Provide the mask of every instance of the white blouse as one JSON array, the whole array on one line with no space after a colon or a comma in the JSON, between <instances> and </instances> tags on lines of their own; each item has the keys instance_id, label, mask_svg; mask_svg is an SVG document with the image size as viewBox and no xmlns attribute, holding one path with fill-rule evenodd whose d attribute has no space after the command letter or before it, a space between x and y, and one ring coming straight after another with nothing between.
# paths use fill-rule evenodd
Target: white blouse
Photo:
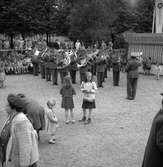
<instances>
[{"instance_id":1,"label":"white blouse","mask_svg":"<svg viewBox=\"0 0 163 167\"><path fill-rule=\"evenodd\" d=\"M83 99L85 99L90 100L90 101L95 99L95 95L97 88L96 83L94 82L82 82L81 85L81 90L83 93Z\"/></svg>"}]
</instances>

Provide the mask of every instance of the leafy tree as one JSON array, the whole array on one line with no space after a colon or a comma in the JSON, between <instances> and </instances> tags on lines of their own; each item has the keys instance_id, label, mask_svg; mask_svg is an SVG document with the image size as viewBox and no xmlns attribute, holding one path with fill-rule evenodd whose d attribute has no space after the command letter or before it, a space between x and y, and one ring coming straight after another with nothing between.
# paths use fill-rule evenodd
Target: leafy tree
<instances>
[{"instance_id":1,"label":"leafy tree","mask_svg":"<svg viewBox=\"0 0 163 167\"><path fill-rule=\"evenodd\" d=\"M68 19L69 19L70 30L69 34L72 39L79 39L85 42L85 43L89 43L93 42L97 40L103 40L101 39L108 40L109 37L110 39L110 27L112 24L114 20L115 16L113 12L112 11L111 6L108 0L82 0L84 1L79 1L73 5L75 6L72 9Z\"/></svg>"},{"instance_id":2,"label":"leafy tree","mask_svg":"<svg viewBox=\"0 0 163 167\"><path fill-rule=\"evenodd\" d=\"M24 20L24 16L23 18L22 15L21 16L18 9L22 7L20 6L24 3L21 0L19 4L18 1L14 0L3 0L1 1L0 2L0 10L1 8L0 17L0 32L9 35L11 38L11 47L13 47L13 38L15 34L27 32L29 31L29 27Z\"/></svg>"},{"instance_id":3,"label":"leafy tree","mask_svg":"<svg viewBox=\"0 0 163 167\"><path fill-rule=\"evenodd\" d=\"M135 23L136 21L136 26L134 27L134 31L137 32L152 32L152 27L153 15L154 5L154 1L152 0L139 0L136 12L135 15L136 13Z\"/></svg>"}]
</instances>

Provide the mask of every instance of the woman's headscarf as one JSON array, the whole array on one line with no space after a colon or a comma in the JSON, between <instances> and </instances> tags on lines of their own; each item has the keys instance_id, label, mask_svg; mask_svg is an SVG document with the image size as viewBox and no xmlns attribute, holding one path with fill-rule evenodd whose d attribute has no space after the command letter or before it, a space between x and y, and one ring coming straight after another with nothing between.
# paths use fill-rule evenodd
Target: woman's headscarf
<instances>
[{"instance_id":1,"label":"woman's headscarf","mask_svg":"<svg viewBox=\"0 0 163 167\"><path fill-rule=\"evenodd\" d=\"M24 112L25 107L25 103L23 99L18 96L14 94L9 94L7 98L7 100L11 108L16 110L18 112Z\"/></svg>"}]
</instances>

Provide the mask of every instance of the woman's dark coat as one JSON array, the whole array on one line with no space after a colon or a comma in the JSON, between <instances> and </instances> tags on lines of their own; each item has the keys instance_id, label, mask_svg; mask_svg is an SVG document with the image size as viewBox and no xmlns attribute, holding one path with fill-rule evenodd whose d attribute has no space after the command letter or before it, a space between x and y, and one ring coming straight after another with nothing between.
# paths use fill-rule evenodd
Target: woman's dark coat
<instances>
[{"instance_id":1,"label":"woman's dark coat","mask_svg":"<svg viewBox=\"0 0 163 167\"><path fill-rule=\"evenodd\" d=\"M163 109L161 109L157 114L154 119L152 125L150 133L146 147L142 167L163 167Z\"/></svg>"}]
</instances>

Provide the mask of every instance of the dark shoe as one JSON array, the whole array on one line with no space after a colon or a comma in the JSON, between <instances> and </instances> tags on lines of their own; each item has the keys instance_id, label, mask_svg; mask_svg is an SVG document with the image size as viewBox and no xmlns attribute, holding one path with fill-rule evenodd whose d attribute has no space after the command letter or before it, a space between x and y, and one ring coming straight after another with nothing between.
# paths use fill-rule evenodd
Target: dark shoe
<instances>
[{"instance_id":1,"label":"dark shoe","mask_svg":"<svg viewBox=\"0 0 163 167\"><path fill-rule=\"evenodd\" d=\"M91 118L87 118L89 119L85 121L84 124L86 125L91 123Z\"/></svg>"},{"instance_id":2,"label":"dark shoe","mask_svg":"<svg viewBox=\"0 0 163 167\"><path fill-rule=\"evenodd\" d=\"M58 85L58 83L54 83L53 85Z\"/></svg>"},{"instance_id":3,"label":"dark shoe","mask_svg":"<svg viewBox=\"0 0 163 167\"><path fill-rule=\"evenodd\" d=\"M86 117L84 117L80 120L78 121L80 122L84 122L86 119Z\"/></svg>"},{"instance_id":4,"label":"dark shoe","mask_svg":"<svg viewBox=\"0 0 163 167\"><path fill-rule=\"evenodd\" d=\"M126 97L126 99L131 100L135 99L131 97Z\"/></svg>"}]
</instances>

